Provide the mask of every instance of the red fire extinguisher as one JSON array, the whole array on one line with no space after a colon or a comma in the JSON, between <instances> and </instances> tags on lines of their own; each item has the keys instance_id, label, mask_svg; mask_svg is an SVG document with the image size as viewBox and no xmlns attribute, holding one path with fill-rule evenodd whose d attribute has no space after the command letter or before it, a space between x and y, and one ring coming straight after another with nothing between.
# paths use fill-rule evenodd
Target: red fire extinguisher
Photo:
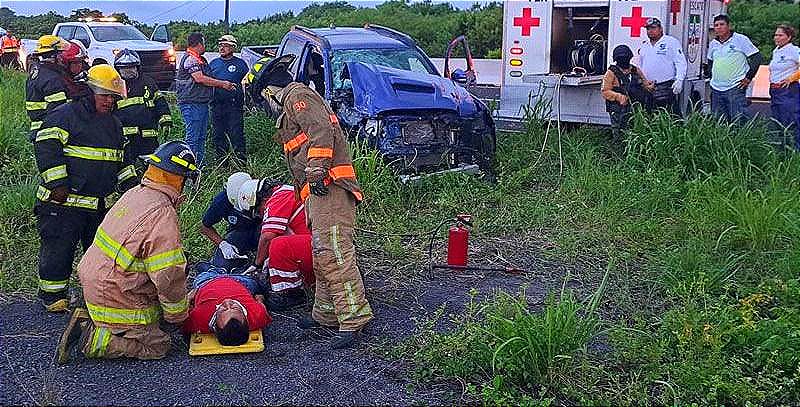
<instances>
[{"instance_id":1,"label":"red fire extinguisher","mask_svg":"<svg viewBox=\"0 0 800 407\"><path fill-rule=\"evenodd\" d=\"M448 237L447 260L447 264L453 266L467 266L468 254L469 226L472 226L470 215L462 214L456 216L456 224L449 229Z\"/></svg>"}]
</instances>

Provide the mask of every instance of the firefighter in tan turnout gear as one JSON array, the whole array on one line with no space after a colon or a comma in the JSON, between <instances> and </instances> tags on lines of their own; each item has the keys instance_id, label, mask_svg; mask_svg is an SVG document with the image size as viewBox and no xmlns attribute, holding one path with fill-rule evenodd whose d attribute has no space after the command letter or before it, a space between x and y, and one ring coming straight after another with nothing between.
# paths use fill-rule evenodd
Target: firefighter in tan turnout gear
<instances>
[{"instance_id":1,"label":"firefighter in tan turnout gear","mask_svg":"<svg viewBox=\"0 0 800 407\"><path fill-rule=\"evenodd\" d=\"M355 205L364 198L356 179L348 145L335 114L315 91L301 83L293 82L287 69L295 57L289 55L270 61L257 81L263 89L261 96L265 98L272 115L277 117L276 125L279 129L275 137L282 144L296 192L305 204L307 219L312 235L313 266L316 279L315 297L312 315L301 320L297 326L306 329L322 325L338 328L339 332L330 345L335 349L348 347L353 343L356 333L374 316L365 296L364 284L356 263L354 240Z\"/></svg>"},{"instance_id":2,"label":"firefighter in tan turnout gear","mask_svg":"<svg viewBox=\"0 0 800 407\"><path fill-rule=\"evenodd\" d=\"M187 318L186 260L181 243L176 207L184 200L182 193L187 178L196 180L199 174L194 155L188 145L181 141L171 141L162 145L144 160L148 165L140 185L127 191L109 211L98 229L93 243L79 264L78 271L90 320L78 323L85 316L86 310L76 309L61 339L57 357L61 364L68 359L69 349L77 344L85 356L91 358L109 358L128 357L142 359L156 359L164 357L170 349L170 335L159 328L161 314L166 323L176 327Z\"/></svg>"}]
</instances>

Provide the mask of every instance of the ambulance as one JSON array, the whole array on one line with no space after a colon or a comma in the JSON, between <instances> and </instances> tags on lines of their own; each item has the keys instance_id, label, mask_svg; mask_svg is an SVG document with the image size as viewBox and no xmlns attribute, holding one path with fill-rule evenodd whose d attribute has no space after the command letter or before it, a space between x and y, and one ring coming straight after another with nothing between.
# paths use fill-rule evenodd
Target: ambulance
<instances>
[{"instance_id":1,"label":"ambulance","mask_svg":"<svg viewBox=\"0 0 800 407\"><path fill-rule=\"evenodd\" d=\"M636 53L643 41L648 40L645 25L648 18L655 17L661 20L665 35L671 35L682 43L688 66L687 73L680 99L683 111L687 112L696 107L707 107L711 95L706 81L702 77L702 66L706 61L708 44L713 37L713 17L726 11L727 1L707 0L504 0L504 23L501 92L497 115L500 120L520 120L530 116L543 117L566 122L608 125L610 122L600 90L603 75L612 61L611 55L614 47L625 43ZM631 63L637 64L636 55Z\"/></svg>"}]
</instances>

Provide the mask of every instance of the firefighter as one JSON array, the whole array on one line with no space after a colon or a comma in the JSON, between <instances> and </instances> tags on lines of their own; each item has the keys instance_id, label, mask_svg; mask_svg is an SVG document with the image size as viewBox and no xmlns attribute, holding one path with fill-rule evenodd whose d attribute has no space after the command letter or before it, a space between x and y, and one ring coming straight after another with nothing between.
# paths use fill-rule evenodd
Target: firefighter
<instances>
[{"instance_id":1,"label":"firefighter","mask_svg":"<svg viewBox=\"0 0 800 407\"><path fill-rule=\"evenodd\" d=\"M316 280L314 307L311 317L305 317L298 324L299 328L306 329L323 325L338 328L339 333L331 342L331 348L338 349L352 346L357 332L374 316L365 295L364 284L356 263L354 243L355 206L362 200L362 193L356 179L347 142L336 116L320 96L306 85L293 81L288 69L295 58L292 54L271 60L259 82L265 87L262 92L279 129L275 136L282 145L297 195L304 204L308 223L312 234L313 264Z\"/></svg>"},{"instance_id":2,"label":"firefighter","mask_svg":"<svg viewBox=\"0 0 800 407\"><path fill-rule=\"evenodd\" d=\"M39 38L34 54L40 59L31 69L26 84L26 111L31 121L30 128L32 140L35 136L36 131L40 129L47 114L55 108L67 101L70 90L68 85L70 81L60 58L61 52L69 48L69 43L59 37L52 35L45 35Z\"/></svg>"},{"instance_id":3,"label":"firefighter","mask_svg":"<svg viewBox=\"0 0 800 407\"><path fill-rule=\"evenodd\" d=\"M678 115L682 114L678 97L682 91L687 69L687 62L682 50L681 42L674 37L664 34L662 25L660 20L654 17L646 20L646 26L648 39L642 42L638 52L642 71L645 76L654 82L653 103L654 108L663 108Z\"/></svg>"},{"instance_id":4,"label":"firefighter","mask_svg":"<svg viewBox=\"0 0 800 407\"><path fill-rule=\"evenodd\" d=\"M280 311L306 303L305 287L313 287L315 282L311 246L311 236L307 226L304 205L296 196L294 188L290 185L283 185L275 180L265 179L248 181L242 185L239 194L239 206L255 205L258 200L256 196L258 190L265 197L262 212L263 221L260 228L260 236L253 270L268 270L270 292L267 305L271 311Z\"/></svg>"},{"instance_id":5,"label":"firefighter","mask_svg":"<svg viewBox=\"0 0 800 407\"><path fill-rule=\"evenodd\" d=\"M261 221L260 215L249 208L244 209L238 206L237 202L239 189L247 181L252 179L248 173L238 172L231 175L227 180L224 189L215 196L203 215L200 232L217 246L211 262L214 266L229 270L240 267L246 267L248 263L246 253L256 250L258 244L259 228ZM214 226L224 220L229 224L223 239Z\"/></svg>"},{"instance_id":6,"label":"firefighter","mask_svg":"<svg viewBox=\"0 0 800 407\"><path fill-rule=\"evenodd\" d=\"M188 179L196 182L199 175L194 154L186 143L179 141L170 141L158 147L155 152L143 158L148 165L140 185L128 191L114 204L98 229L93 242L77 267L90 320L77 323L85 311L76 308L59 344L57 359L62 364L68 359L70 348L77 346L87 358L117 358L158 359L164 357L170 349L170 335L159 327L160 314L171 331L176 329L188 316L188 303L186 281L186 260L181 244L177 208L186 198L182 195Z\"/></svg>"},{"instance_id":7,"label":"firefighter","mask_svg":"<svg viewBox=\"0 0 800 407\"><path fill-rule=\"evenodd\" d=\"M644 108L649 110L653 85L638 68L630 63L633 56L632 50L626 45L618 45L613 49L612 56L615 64L610 65L603 78L601 88L601 92L606 101L606 109L609 114L614 142L618 144L621 140L621 132L627 128L633 112L632 103L638 103Z\"/></svg>"},{"instance_id":8,"label":"firefighter","mask_svg":"<svg viewBox=\"0 0 800 407\"><path fill-rule=\"evenodd\" d=\"M111 113L117 100L125 97L125 84L114 69L107 65L97 65L88 71L87 82L91 90L84 96L56 108L46 118L34 141L34 152L41 179L34 208L41 242L39 256L39 297L46 310L52 312L65 311L68 305L67 287L78 242L87 250L105 211L104 198L135 180L131 159L123 154L124 140L120 123Z\"/></svg>"},{"instance_id":9,"label":"firefighter","mask_svg":"<svg viewBox=\"0 0 800 407\"><path fill-rule=\"evenodd\" d=\"M248 91L245 96L249 96L253 105L266 109L268 108L265 103L259 92L252 92L251 90L255 88L261 89L264 86L260 86L259 81L261 77L263 67L267 65L273 58L270 56L263 56L254 63L245 77L245 82L248 87Z\"/></svg>"},{"instance_id":10,"label":"firefighter","mask_svg":"<svg viewBox=\"0 0 800 407\"><path fill-rule=\"evenodd\" d=\"M9 29L0 39L0 44L2 55L0 55L0 66L11 69L20 69L19 52L20 42Z\"/></svg>"},{"instance_id":11,"label":"firefighter","mask_svg":"<svg viewBox=\"0 0 800 407\"><path fill-rule=\"evenodd\" d=\"M114 61L114 66L125 81L128 94L126 99L118 101L115 114L122 124L124 134L128 143L126 148L133 157L150 154L159 146L159 136L163 139L167 138L172 125L172 120L168 104L163 96L159 91L155 81L149 76L141 72L141 61L139 56L135 51L124 49L116 54Z\"/></svg>"}]
</instances>

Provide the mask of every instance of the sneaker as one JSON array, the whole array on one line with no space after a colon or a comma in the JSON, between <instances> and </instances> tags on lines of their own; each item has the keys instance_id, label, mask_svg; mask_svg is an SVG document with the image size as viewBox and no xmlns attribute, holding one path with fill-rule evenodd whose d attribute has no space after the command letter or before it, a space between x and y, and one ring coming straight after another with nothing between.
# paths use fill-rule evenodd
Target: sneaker
<instances>
[{"instance_id":1,"label":"sneaker","mask_svg":"<svg viewBox=\"0 0 800 407\"><path fill-rule=\"evenodd\" d=\"M72 313L58 344L56 358L58 364L65 364L69 359L71 351L77 344L82 343L81 339L85 337L88 339L86 332L89 324L80 322L90 319L87 310L80 308L76 308Z\"/></svg>"},{"instance_id":2,"label":"sneaker","mask_svg":"<svg viewBox=\"0 0 800 407\"><path fill-rule=\"evenodd\" d=\"M349 348L353 346L356 340L357 335L358 331L340 331L335 337L331 339L330 343L331 345L331 349L335 350Z\"/></svg>"},{"instance_id":3,"label":"sneaker","mask_svg":"<svg viewBox=\"0 0 800 407\"><path fill-rule=\"evenodd\" d=\"M38 295L40 302L47 312L66 312L69 306L69 301L66 289L65 290L53 293L46 292L39 290Z\"/></svg>"},{"instance_id":4,"label":"sneaker","mask_svg":"<svg viewBox=\"0 0 800 407\"><path fill-rule=\"evenodd\" d=\"M282 311L306 304L306 296L305 292L302 288L298 289L288 290L282 293L270 293L270 294L267 300L267 308L271 311Z\"/></svg>"},{"instance_id":5,"label":"sneaker","mask_svg":"<svg viewBox=\"0 0 800 407\"><path fill-rule=\"evenodd\" d=\"M298 328L305 330L313 328L318 328L323 326L320 323L315 320L309 315L310 316L305 316L298 320L297 325Z\"/></svg>"}]
</instances>

